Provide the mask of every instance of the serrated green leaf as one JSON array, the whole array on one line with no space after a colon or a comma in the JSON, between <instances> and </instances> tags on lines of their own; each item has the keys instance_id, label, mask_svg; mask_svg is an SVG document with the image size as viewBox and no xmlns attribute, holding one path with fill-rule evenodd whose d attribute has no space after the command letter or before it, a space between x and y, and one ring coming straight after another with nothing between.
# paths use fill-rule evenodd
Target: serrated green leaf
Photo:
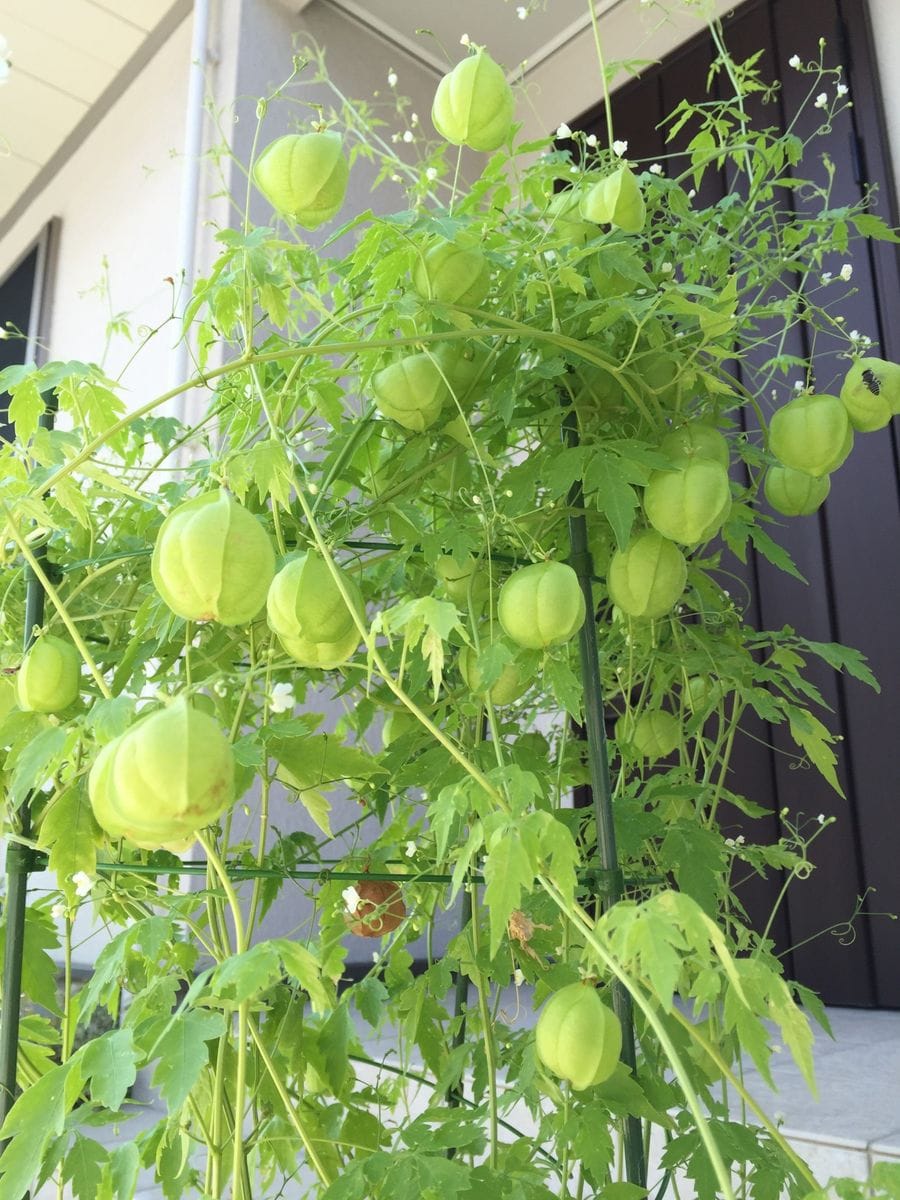
<instances>
[{"instance_id":1,"label":"serrated green leaf","mask_svg":"<svg viewBox=\"0 0 900 1200\"><path fill-rule=\"evenodd\" d=\"M64 1160L63 1167L63 1181L71 1183L73 1194L80 1200L97 1200L104 1168L109 1158L109 1151L94 1139L85 1137L77 1132L74 1141Z\"/></svg>"},{"instance_id":2,"label":"serrated green leaf","mask_svg":"<svg viewBox=\"0 0 900 1200\"><path fill-rule=\"evenodd\" d=\"M377 1029L380 1025L385 1013L389 995L388 991L381 979L374 975L368 975L354 986L351 993L353 1001L360 1014L372 1027Z\"/></svg>"},{"instance_id":3,"label":"serrated green leaf","mask_svg":"<svg viewBox=\"0 0 900 1200\"><path fill-rule=\"evenodd\" d=\"M270 987L280 978L282 971L281 955L277 943L264 941L239 954L233 955L217 966L212 976L210 987L214 994L238 1004L255 997Z\"/></svg>"},{"instance_id":4,"label":"serrated green leaf","mask_svg":"<svg viewBox=\"0 0 900 1200\"><path fill-rule=\"evenodd\" d=\"M308 993L314 1011L321 1013L328 1011L333 1004L333 995L323 979L321 962L306 948L291 940L278 938L272 940L279 952L285 972L298 983Z\"/></svg>"},{"instance_id":5,"label":"serrated green leaf","mask_svg":"<svg viewBox=\"0 0 900 1200\"><path fill-rule=\"evenodd\" d=\"M508 921L512 912L519 907L523 890L530 888L535 877L535 866L522 841L519 829L515 826L504 826L493 835L483 869L485 883L484 902L489 911L490 933L490 955L495 955L505 934Z\"/></svg>"},{"instance_id":6,"label":"serrated green leaf","mask_svg":"<svg viewBox=\"0 0 900 1200\"><path fill-rule=\"evenodd\" d=\"M83 782L79 782L59 796L47 812L41 823L38 842L41 848L49 850L49 867L57 875L57 885L72 906L76 900L76 890L72 878L79 872L93 877L96 869L97 843L101 832L94 818L90 802Z\"/></svg>"},{"instance_id":7,"label":"serrated green leaf","mask_svg":"<svg viewBox=\"0 0 900 1200\"><path fill-rule=\"evenodd\" d=\"M209 1059L209 1050L207 1042L221 1035L225 1030L225 1023L221 1014L196 1010L189 1010L174 1018L170 1027L156 1044L155 1053L159 1059L152 1078L153 1086L158 1087L171 1115L179 1112Z\"/></svg>"},{"instance_id":8,"label":"serrated green leaf","mask_svg":"<svg viewBox=\"0 0 900 1200\"><path fill-rule=\"evenodd\" d=\"M123 1028L106 1033L86 1044L83 1057L83 1070L85 1078L91 1081L91 1094L94 1101L113 1112L119 1109L136 1078L136 1054L133 1041L133 1031L129 1028Z\"/></svg>"}]
</instances>

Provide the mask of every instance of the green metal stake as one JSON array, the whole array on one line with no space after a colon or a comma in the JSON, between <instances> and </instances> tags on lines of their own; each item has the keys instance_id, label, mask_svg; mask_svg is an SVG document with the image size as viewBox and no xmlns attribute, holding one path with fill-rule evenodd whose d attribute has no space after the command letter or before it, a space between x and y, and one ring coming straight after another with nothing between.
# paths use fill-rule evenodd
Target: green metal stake
<instances>
[{"instance_id":1,"label":"green metal stake","mask_svg":"<svg viewBox=\"0 0 900 1200\"><path fill-rule=\"evenodd\" d=\"M592 583L593 568L588 542L582 485L578 480L568 492L571 564L577 575L584 597L587 616L579 635L579 647L584 694L584 712L589 771L597 835L597 851L602 877L608 886L600 891L610 906L622 897L624 880L618 863L612 805L612 790L607 752ZM645 1187L646 1169L640 1118L629 1116L625 1122L624 1138L626 1171L629 1182ZM622 1061L633 1071L636 1063L633 1017L630 994L617 982L612 985L613 1005L622 1027L623 1035ZM577 415L569 406L564 415L562 432L565 445L572 447L579 445Z\"/></svg>"},{"instance_id":2,"label":"green metal stake","mask_svg":"<svg viewBox=\"0 0 900 1200\"><path fill-rule=\"evenodd\" d=\"M15 1100L16 1090L26 903L28 874L32 867L32 850L25 845L12 841L7 846L6 863L7 883L5 921L5 940L2 985L2 1009L0 1013L0 1126L4 1121ZM26 652L34 640L34 629L43 623L45 596L42 583L26 563L25 627L23 633L23 648ZM20 810L19 831L22 837L29 838L31 834L30 798L26 797ZM45 398L46 409L40 418L40 425L47 430L52 429L56 408L55 399ZM42 568L46 559L46 545L36 548L35 556Z\"/></svg>"}]
</instances>

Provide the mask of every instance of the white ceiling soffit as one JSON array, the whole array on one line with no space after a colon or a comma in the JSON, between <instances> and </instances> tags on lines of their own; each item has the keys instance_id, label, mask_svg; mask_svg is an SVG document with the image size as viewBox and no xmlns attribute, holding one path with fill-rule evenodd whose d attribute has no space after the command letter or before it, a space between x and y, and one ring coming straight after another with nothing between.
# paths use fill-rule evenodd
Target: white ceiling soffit
<instances>
[{"instance_id":1,"label":"white ceiling soffit","mask_svg":"<svg viewBox=\"0 0 900 1200\"><path fill-rule=\"evenodd\" d=\"M486 46L494 57L504 65L511 79L533 70L539 63L590 27L587 0L523 0L460 0L423 3L419 0L323 0L329 6L340 10L442 74L464 54L459 39L465 34L475 43ZM620 6L626 0L595 0L595 12L601 16Z\"/></svg>"},{"instance_id":2,"label":"white ceiling soffit","mask_svg":"<svg viewBox=\"0 0 900 1200\"><path fill-rule=\"evenodd\" d=\"M0 0L0 34L6 41L11 67L6 83L0 89L0 234L1 238L149 60L191 10L193 0Z\"/></svg>"}]
</instances>

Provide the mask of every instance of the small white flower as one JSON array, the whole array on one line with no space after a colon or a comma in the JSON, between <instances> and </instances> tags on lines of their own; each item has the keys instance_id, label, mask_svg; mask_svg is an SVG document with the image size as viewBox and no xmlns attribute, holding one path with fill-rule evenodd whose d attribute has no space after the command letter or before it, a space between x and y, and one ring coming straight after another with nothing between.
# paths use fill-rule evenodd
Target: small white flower
<instances>
[{"instance_id":1,"label":"small white flower","mask_svg":"<svg viewBox=\"0 0 900 1200\"><path fill-rule=\"evenodd\" d=\"M67 908L65 904L61 902L56 902L51 909L51 915L54 920L62 920L66 918L67 912Z\"/></svg>"},{"instance_id":2,"label":"small white flower","mask_svg":"<svg viewBox=\"0 0 900 1200\"><path fill-rule=\"evenodd\" d=\"M571 128L564 122L557 127L556 136L559 139L571 138L572 134Z\"/></svg>"},{"instance_id":3,"label":"small white flower","mask_svg":"<svg viewBox=\"0 0 900 1200\"><path fill-rule=\"evenodd\" d=\"M228 693L228 688L226 684L223 680L217 680L213 685L212 689L217 696L224 699Z\"/></svg>"},{"instance_id":4,"label":"small white flower","mask_svg":"<svg viewBox=\"0 0 900 1200\"><path fill-rule=\"evenodd\" d=\"M826 819L824 814L820 812L817 816L816 820L819 825L824 825Z\"/></svg>"},{"instance_id":5,"label":"small white flower","mask_svg":"<svg viewBox=\"0 0 900 1200\"><path fill-rule=\"evenodd\" d=\"M414 142L414 133L410 130L405 130L402 136L402 141L408 144Z\"/></svg>"},{"instance_id":6,"label":"small white flower","mask_svg":"<svg viewBox=\"0 0 900 1200\"><path fill-rule=\"evenodd\" d=\"M839 98L847 95L849 91L848 86L842 83L839 83L836 88L836 94Z\"/></svg>"},{"instance_id":7,"label":"small white flower","mask_svg":"<svg viewBox=\"0 0 900 1200\"><path fill-rule=\"evenodd\" d=\"M417 848L414 840L409 840L406 842L405 853L406 857L412 858L416 853Z\"/></svg>"},{"instance_id":8,"label":"small white flower","mask_svg":"<svg viewBox=\"0 0 900 1200\"><path fill-rule=\"evenodd\" d=\"M389 86L393 88L397 85L398 81L398 76L392 69L388 74L387 79Z\"/></svg>"},{"instance_id":9,"label":"small white flower","mask_svg":"<svg viewBox=\"0 0 900 1200\"><path fill-rule=\"evenodd\" d=\"M585 140L587 146L591 148L595 148L598 144L598 139L596 134L588 134Z\"/></svg>"},{"instance_id":10,"label":"small white flower","mask_svg":"<svg viewBox=\"0 0 900 1200\"><path fill-rule=\"evenodd\" d=\"M274 685L269 696L269 707L272 712L278 714L292 710L296 704L296 700L291 684L281 682Z\"/></svg>"},{"instance_id":11,"label":"small white flower","mask_svg":"<svg viewBox=\"0 0 900 1200\"><path fill-rule=\"evenodd\" d=\"M840 270L840 277L844 282L849 281L852 276L853 272L852 264L848 263L845 263Z\"/></svg>"},{"instance_id":12,"label":"small white flower","mask_svg":"<svg viewBox=\"0 0 900 1200\"><path fill-rule=\"evenodd\" d=\"M790 67L796 70L800 68L801 64L801 60L798 54L795 53L789 58L788 63Z\"/></svg>"},{"instance_id":13,"label":"small white flower","mask_svg":"<svg viewBox=\"0 0 900 1200\"><path fill-rule=\"evenodd\" d=\"M419 123L419 119L417 113L413 112L410 116L410 123L412 127L416 127Z\"/></svg>"},{"instance_id":14,"label":"small white flower","mask_svg":"<svg viewBox=\"0 0 900 1200\"><path fill-rule=\"evenodd\" d=\"M467 33L463 33L460 38L460 44L464 46L470 46L470 38Z\"/></svg>"},{"instance_id":15,"label":"small white flower","mask_svg":"<svg viewBox=\"0 0 900 1200\"><path fill-rule=\"evenodd\" d=\"M674 270L674 265L670 262L666 261L661 264L660 269L661 273L667 274L671 274Z\"/></svg>"},{"instance_id":16,"label":"small white flower","mask_svg":"<svg viewBox=\"0 0 900 1200\"><path fill-rule=\"evenodd\" d=\"M628 148L628 144L627 140L618 140L613 141L612 146L613 153L618 157L622 157L626 152Z\"/></svg>"},{"instance_id":17,"label":"small white flower","mask_svg":"<svg viewBox=\"0 0 900 1200\"><path fill-rule=\"evenodd\" d=\"M426 171L426 179L430 181L434 181L438 176L438 170L434 167L429 167Z\"/></svg>"},{"instance_id":18,"label":"small white flower","mask_svg":"<svg viewBox=\"0 0 900 1200\"><path fill-rule=\"evenodd\" d=\"M739 835L735 840L735 845L744 845L746 840L744 835Z\"/></svg>"},{"instance_id":19,"label":"small white flower","mask_svg":"<svg viewBox=\"0 0 900 1200\"><path fill-rule=\"evenodd\" d=\"M860 335L858 330L851 330L848 335L851 341L858 341L861 335Z\"/></svg>"},{"instance_id":20,"label":"small white flower","mask_svg":"<svg viewBox=\"0 0 900 1200\"><path fill-rule=\"evenodd\" d=\"M318 494L319 489L318 485L314 482L310 482L307 486L307 490L309 494L314 496ZM392 178L399 180L399 177L395 177Z\"/></svg>"},{"instance_id":21,"label":"small white flower","mask_svg":"<svg viewBox=\"0 0 900 1200\"><path fill-rule=\"evenodd\" d=\"M73 874L72 881L75 886L76 893L80 898L88 895L92 889L93 883L92 878L86 873L81 871Z\"/></svg>"},{"instance_id":22,"label":"small white flower","mask_svg":"<svg viewBox=\"0 0 900 1200\"><path fill-rule=\"evenodd\" d=\"M528 16L528 9L524 6L517 6L516 11L517 18L521 20L525 20Z\"/></svg>"},{"instance_id":23,"label":"small white flower","mask_svg":"<svg viewBox=\"0 0 900 1200\"><path fill-rule=\"evenodd\" d=\"M649 168L649 173L657 175L663 175L663 166L659 163L652 163Z\"/></svg>"},{"instance_id":24,"label":"small white flower","mask_svg":"<svg viewBox=\"0 0 900 1200\"><path fill-rule=\"evenodd\" d=\"M482 498L478 494L472 496L472 501L474 505L479 506L482 504Z\"/></svg>"},{"instance_id":25,"label":"small white flower","mask_svg":"<svg viewBox=\"0 0 900 1200\"><path fill-rule=\"evenodd\" d=\"M350 884L342 892L342 897L347 911L352 914L356 914L358 907L361 902L361 897L354 885Z\"/></svg>"},{"instance_id":26,"label":"small white flower","mask_svg":"<svg viewBox=\"0 0 900 1200\"><path fill-rule=\"evenodd\" d=\"M523 971L517 967L514 971L514 982L516 987L521 987L525 981L525 977Z\"/></svg>"},{"instance_id":27,"label":"small white flower","mask_svg":"<svg viewBox=\"0 0 900 1200\"><path fill-rule=\"evenodd\" d=\"M725 839L725 845L732 848L735 846L735 840L729 837Z\"/></svg>"},{"instance_id":28,"label":"small white flower","mask_svg":"<svg viewBox=\"0 0 900 1200\"><path fill-rule=\"evenodd\" d=\"M826 285L832 281L833 275L831 271L824 271L821 276L821 284Z\"/></svg>"},{"instance_id":29,"label":"small white flower","mask_svg":"<svg viewBox=\"0 0 900 1200\"><path fill-rule=\"evenodd\" d=\"M696 189L691 188L688 193L688 199L692 200L692 199L696 197Z\"/></svg>"},{"instance_id":30,"label":"small white flower","mask_svg":"<svg viewBox=\"0 0 900 1200\"><path fill-rule=\"evenodd\" d=\"M514 493L511 489L504 489L504 496L507 498L512 498Z\"/></svg>"},{"instance_id":31,"label":"small white flower","mask_svg":"<svg viewBox=\"0 0 900 1200\"><path fill-rule=\"evenodd\" d=\"M827 94L823 92L817 95L814 103L814 107L823 109L827 106L828 102Z\"/></svg>"},{"instance_id":32,"label":"small white flower","mask_svg":"<svg viewBox=\"0 0 900 1200\"><path fill-rule=\"evenodd\" d=\"M400 135L397 131L391 135L391 140L392 144L397 144L400 140Z\"/></svg>"},{"instance_id":33,"label":"small white flower","mask_svg":"<svg viewBox=\"0 0 900 1200\"><path fill-rule=\"evenodd\" d=\"M793 385L794 390L799 393L803 391L805 385L803 380L796 380Z\"/></svg>"}]
</instances>

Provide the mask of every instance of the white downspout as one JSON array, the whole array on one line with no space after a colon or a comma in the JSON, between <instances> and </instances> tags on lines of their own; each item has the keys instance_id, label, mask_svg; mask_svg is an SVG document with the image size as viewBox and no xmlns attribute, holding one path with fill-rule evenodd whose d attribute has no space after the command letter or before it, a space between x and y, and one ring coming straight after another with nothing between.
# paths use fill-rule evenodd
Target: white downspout
<instances>
[{"instance_id":1,"label":"white downspout","mask_svg":"<svg viewBox=\"0 0 900 1200\"><path fill-rule=\"evenodd\" d=\"M204 96L210 17L210 0L194 0L191 53L187 94L184 157L181 181L176 270L177 291L175 313L177 318L182 317L192 290L196 272L197 234L204 120ZM178 386L187 379L190 365L188 342L182 338L174 349L171 362L170 387ZM176 399L175 411L179 420L185 420L187 405L187 392Z\"/></svg>"}]
</instances>

